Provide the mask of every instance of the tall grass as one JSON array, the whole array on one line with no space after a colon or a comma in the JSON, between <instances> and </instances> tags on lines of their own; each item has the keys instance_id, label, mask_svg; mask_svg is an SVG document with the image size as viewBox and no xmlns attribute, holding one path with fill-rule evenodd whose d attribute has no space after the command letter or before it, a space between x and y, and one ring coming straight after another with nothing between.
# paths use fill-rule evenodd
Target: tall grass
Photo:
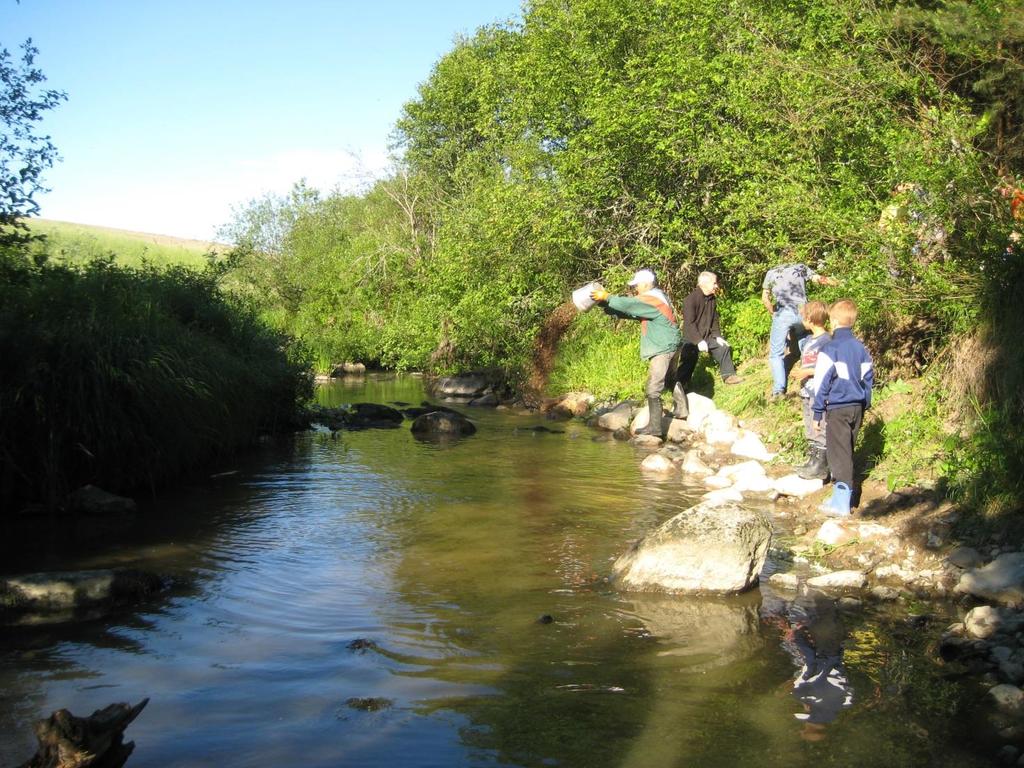
<instances>
[{"instance_id":1,"label":"tall grass","mask_svg":"<svg viewBox=\"0 0 1024 768\"><path fill-rule=\"evenodd\" d=\"M547 393L553 394L582 390L590 391L602 398L642 398L647 374L647 363L639 358L639 323L627 320L616 320L596 308L578 316L562 337L547 385Z\"/></svg>"},{"instance_id":2,"label":"tall grass","mask_svg":"<svg viewBox=\"0 0 1024 768\"><path fill-rule=\"evenodd\" d=\"M79 266L47 264L34 266L20 254L0 254L0 352L5 372L0 384L0 507L7 509L34 500L56 507L71 488L90 482L119 493L158 485L186 470L255 442L260 434L290 424L297 402L310 394L307 362L287 338L264 327L252 313L221 293L212 272L176 267L120 267L103 260Z\"/></svg>"}]
</instances>

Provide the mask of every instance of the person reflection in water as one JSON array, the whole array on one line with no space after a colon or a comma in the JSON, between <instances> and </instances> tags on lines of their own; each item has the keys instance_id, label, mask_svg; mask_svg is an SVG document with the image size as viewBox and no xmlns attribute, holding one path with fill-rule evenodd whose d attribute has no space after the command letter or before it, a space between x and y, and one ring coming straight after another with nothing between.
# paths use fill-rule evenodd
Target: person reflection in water
<instances>
[{"instance_id":1,"label":"person reflection in water","mask_svg":"<svg viewBox=\"0 0 1024 768\"><path fill-rule=\"evenodd\" d=\"M787 605L784 615L787 624L783 637L783 646L801 669L793 683L793 694L803 706L804 711L795 713L795 718L806 723L800 735L807 740L824 739L824 725L835 719L843 709L849 708L853 702L853 691L846 675L842 660L844 631L834 600L815 592L808 592Z\"/></svg>"}]
</instances>

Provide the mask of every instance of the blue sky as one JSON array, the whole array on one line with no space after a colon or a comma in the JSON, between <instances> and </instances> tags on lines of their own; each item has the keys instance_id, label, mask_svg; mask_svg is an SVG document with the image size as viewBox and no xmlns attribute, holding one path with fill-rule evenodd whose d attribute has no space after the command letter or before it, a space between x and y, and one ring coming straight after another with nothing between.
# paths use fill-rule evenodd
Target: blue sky
<instances>
[{"instance_id":1,"label":"blue sky","mask_svg":"<svg viewBox=\"0 0 1024 768\"><path fill-rule=\"evenodd\" d=\"M40 130L51 135L63 159L44 175L51 192L38 196L42 217L209 240L237 207L269 192L284 193L301 177L317 188L350 190L385 171L387 140L400 111L458 36L470 35L481 25L521 17L520 0L320 0L186 0L164 1L0 0L0 44L13 53L28 36L41 51L36 62L48 78L47 86L68 92L69 100L45 116Z\"/></svg>"}]
</instances>

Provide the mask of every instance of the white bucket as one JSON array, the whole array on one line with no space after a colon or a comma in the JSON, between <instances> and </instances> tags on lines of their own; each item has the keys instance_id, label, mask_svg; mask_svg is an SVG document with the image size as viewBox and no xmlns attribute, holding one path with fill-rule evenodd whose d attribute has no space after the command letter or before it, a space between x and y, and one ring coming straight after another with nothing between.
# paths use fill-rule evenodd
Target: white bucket
<instances>
[{"instance_id":1,"label":"white bucket","mask_svg":"<svg viewBox=\"0 0 1024 768\"><path fill-rule=\"evenodd\" d=\"M577 289L572 292L572 299L573 303L579 311L584 312L590 309L595 303L590 294L592 291L603 288L598 282L591 282Z\"/></svg>"}]
</instances>

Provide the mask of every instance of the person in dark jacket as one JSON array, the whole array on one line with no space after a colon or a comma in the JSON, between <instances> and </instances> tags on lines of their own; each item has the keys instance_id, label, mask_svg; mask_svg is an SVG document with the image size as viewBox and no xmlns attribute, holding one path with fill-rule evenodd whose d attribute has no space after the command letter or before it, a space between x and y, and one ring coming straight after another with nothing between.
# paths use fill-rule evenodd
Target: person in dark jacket
<instances>
[{"instance_id":1,"label":"person in dark jacket","mask_svg":"<svg viewBox=\"0 0 1024 768\"><path fill-rule=\"evenodd\" d=\"M629 284L636 292L636 296L614 296L602 288L591 292L591 297L602 306L607 314L641 321L640 355L642 359L649 360L649 373L645 391L649 409L649 420L647 426L637 430L636 434L662 436L662 415L661 394L666 389L672 389L674 408L673 415L677 418L687 418L688 406L684 390L677 383L679 352L681 338L675 312L668 298L657 286L656 278L652 270L642 269L636 272Z\"/></svg>"},{"instance_id":2,"label":"person in dark jacket","mask_svg":"<svg viewBox=\"0 0 1024 768\"><path fill-rule=\"evenodd\" d=\"M683 342L680 361L679 380L684 389L689 386L700 352L707 352L714 359L726 384L738 384L744 379L737 375L729 344L722 335L716 298L719 288L716 273L704 271L699 275L696 288L683 301Z\"/></svg>"},{"instance_id":3,"label":"person in dark jacket","mask_svg":"<svg viewBox=\"0 0 1024 768\"><path fill-rule=\"evenodd\" d=\"M826 420L826 454L834 483L832 497L819 507L819 511L831 516L849 516L854 478L853 456L855 443L865 410L870 408L873 382L873 363L870 355L862 343L854 337L852 329L857 317L857 305L851 299L841 299L833 304L829 312L833 339L819 351L812 385L815 395L812 407L815 429L820 431L822 420Z\"/></svg>"}]
</instances>

